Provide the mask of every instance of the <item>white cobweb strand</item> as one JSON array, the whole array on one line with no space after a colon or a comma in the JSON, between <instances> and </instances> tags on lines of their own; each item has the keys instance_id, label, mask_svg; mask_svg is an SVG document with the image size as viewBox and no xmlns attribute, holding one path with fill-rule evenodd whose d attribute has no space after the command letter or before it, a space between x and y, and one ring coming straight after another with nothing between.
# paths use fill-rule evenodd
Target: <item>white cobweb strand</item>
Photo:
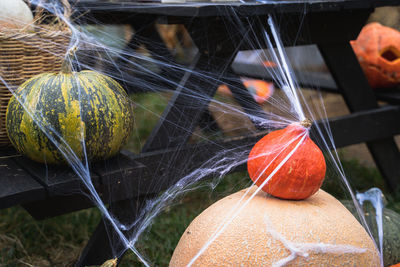
<instances>
[{"instance_id":1,"label":"white cobweb strand","mask_svg":"<svg viewBox=\"0 0 400 267\"><path fill-rule=\"evenodd\" d=\"M363 205L365 201L369 201L373 206L375 210L375 218L377 225L378 233L380 256L380 261L382 266L384 265L383 258L383 210L384 206L381 189L376 188L372 188L367 191L363 193L357 193L357 195L356 196L361 206Z\"/></svg>"},{"instance_id":2,"label":"white cobweb strand","mask_svg":"<svg viewBox=\"0 0 400 267\"><path fill-rule=\"evenodd\" d=\"M278 32L277 32L275 24L271 16L268 17L268 22L278 53L276 56L275 50L268 35L265 31L265 34L268 46L280 71L280 76L282 77L283 83L281 86L281 88L284 92L288 98L295 112L298 117L299 121L303 121L306 118L303 110L301 104L297 91L297 87L294 77L294 73L288 62L289 62L287 58Z\"/></svg>"},{"instance_id":3,"label":"white cobweb strand","mask_svg":"<svg viewBox=\"0 0 400 267\"><path fill-rule=\"evenodd\" d=\"M350 253L357 253L361 254L366 252L367 249L357 247L349 245L342 245L319 243L296 243L288 240L280 233L275 230L270 222L267 213L264 216L264 222L266 226L266 230L270 233L271 237L279 241L290 251L290 255L274 263L271 267L280 267L285 266L292 261L299 257L309 257L309 252L313 252L327 254L336 254L340 255Z\"/></svg>"},{"instance_id":4,"label":"white cobweb strand","mask_svg":"<svg viewBox=\"0 0 400 267\"><path fill-rule=\"evenodd\" d=\"M383 259L383 249L378 247L377 243L373 237L371 230L368 225L365 218L364 213L360 204L356 199L359 198L360 194L355 195L348 180L347 179L342 165L339 159L338 153L335 149L331 150L330 147L335 147L333 136L328 123L324 123L325 131L328 135L328 139L320 138L324 147L328 149L325 150L325 156L329 158L331 163L334 167L334 169L338 175L350 195L355 208L358 215L361 223L364 227L371 239L374 245L379 251L381 266L384 266ZM319 136L323 137L322 129L320 128L319 124L315 124L315 129ZM383 208L381 205L380 211L378 205L376 208L377 215L382 213ZM381 233L379 230L379 240L383 240L383 230ZM322 117L328 118L324 108L324 113ZM323 106L323 102L321 98L321 102ZM367 190L364 194L368 192Z\"/></svg>"}]
</instances>

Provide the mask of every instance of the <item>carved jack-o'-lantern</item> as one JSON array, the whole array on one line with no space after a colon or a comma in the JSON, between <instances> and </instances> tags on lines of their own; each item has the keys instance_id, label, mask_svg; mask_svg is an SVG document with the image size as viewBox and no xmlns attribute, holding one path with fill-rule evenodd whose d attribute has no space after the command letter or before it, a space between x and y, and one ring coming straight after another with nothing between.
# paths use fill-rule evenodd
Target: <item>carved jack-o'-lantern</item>
<instances>
[{"instance_id":1,"label":"carved jack-o'-lantern","mask_svg":"<svg viewBox=\"0 0 400 267\"><path fill-rule=\"evenodd\" d=\"M361 66L364 71L369 83L372 88L378 88L391 87L400 84L400 32L391 28L383 26L378 23L370 23L364 27L356 40L351 42L354 51L357 56Z\"/></svg>"}]
</instances>

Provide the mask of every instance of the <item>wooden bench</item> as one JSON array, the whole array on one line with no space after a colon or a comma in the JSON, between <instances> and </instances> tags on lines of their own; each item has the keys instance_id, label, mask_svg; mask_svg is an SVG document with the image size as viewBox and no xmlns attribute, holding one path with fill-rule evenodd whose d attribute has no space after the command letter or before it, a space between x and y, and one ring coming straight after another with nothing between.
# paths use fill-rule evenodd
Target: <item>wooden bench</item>
<instances>
[{"instance_id":1,"label":"wooden bench","mask_svg":"<svg viewBox=\"0 0 400 267\"><path fill-rule=\"evenodd\" d=\"M109 22L131 24L136 33L129 44L130 48L138 46L138 40L145 45L153 55L168 55L168 51L154 27L156 23L179 23L184 25L199 50L192 67L196 70L215 74L215 78L235 85L232 90L235 99L248 115L267 116L242 84L238 75L229 67L238 51L253 49L252 45L243 41L241 37L250 29L261 35L266 25L267 14L274 13L285 41L297 39L297 44L317 44L340 92L344 97L352 114L338 118L330 118L329 122L336 147L366 142L380 170L392 189L398 187L400 174L400 155L392 137L400 132L400 107L396 104L383 107L378 106L376 97L367 82L349 44L358 34L374 7L400 4L400 0L290 1L267 3L223 3L216 5L202 4L149 4L129 2L82 0L75 5L77 23ZM198 144L188 144L188 139L207 112L208 105L217 90L218 84L200 79L188 71L177 76L177 83L191 85L191 91L205 96L200 100L187 95L183 86L172 88L171 83L144 75L139 78L174 90L174 94L158 123L140 154L123 151L113 159L95 164L90 168L93 182L101 197L117 201L113 209L123 209L125 200L136 199L140 208L140 202L170 186L185 174L197 168L211 156L239 146L249 148L266 133L266 129L261 129L255 134L234 139L226 139ZM12 151L2 151L0 167L3 172L0 182L0 208L22 205L34 218L41 219L83 209L94 205L83 194L87 190L72 170L40 165L17 155ZM108 238L105 224L100 222L76 266L99 264L114 256ZM138 91L132 77L120 77L131 92ZM244 27L237 27L233 19L223 19L232 16L232 9L238 14ZM315 126L322 122L315 122L312 130L313 138L320 142ZM246 170L244 163L231 171ZM302 27L294 26L292 21L302 21ZM160 75L167 75L168 69L161 68ZM128 192L127 187L137 189ZM327 137L327 133L323 131L322 136ZM294 45L288 41L284 45ZM157 189L151 186L158 183ZM204 42L204 35L209 38Z\"/></svg>"}]
</instances>

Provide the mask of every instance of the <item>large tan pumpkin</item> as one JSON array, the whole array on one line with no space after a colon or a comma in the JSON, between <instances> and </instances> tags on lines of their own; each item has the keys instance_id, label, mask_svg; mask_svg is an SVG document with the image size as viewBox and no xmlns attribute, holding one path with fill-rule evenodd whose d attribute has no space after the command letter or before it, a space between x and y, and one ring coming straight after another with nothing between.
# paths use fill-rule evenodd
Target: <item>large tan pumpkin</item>
<instances>
[{"instance_id":1,"label":"large tan pumpkin","mask_svg":"<svg viewBox=\"0 0 400 267\"><path fill-rule=\"evenodd\" d=\"M260 191L195 262L192 266L335 266L348 266L367 267L380 266L378 253L371 239L364 229L347 209L338 200L320 189L316 194L306 200L298 201L282 200L271 197ZM210 238L220 224L244 194L244 189L215 203L199 215L188 227L178 243L170 262L170 267L186 266L195 255Z\"/></svg>"}]
</instances>

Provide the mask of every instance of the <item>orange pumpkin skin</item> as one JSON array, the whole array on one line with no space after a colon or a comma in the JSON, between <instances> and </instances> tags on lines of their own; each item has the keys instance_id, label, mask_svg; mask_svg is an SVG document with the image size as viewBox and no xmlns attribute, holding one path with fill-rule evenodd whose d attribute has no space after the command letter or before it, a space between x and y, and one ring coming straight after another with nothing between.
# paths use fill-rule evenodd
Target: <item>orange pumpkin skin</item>
<instances>
[{"instance_id":1,"label":"orange pumpkin skin","mask_svg":"<svg viewBox=\"0 0 400 267\"><path fill-rule=\"evenodd\" d=\"M370 23L364 27L355 41L351 41L351 44L370 85L373 88L384 88L396 86L400 83L400 32L391 28L383 26L378 23Z\"/></svg>"},{"instance_id":2,"label":"orange pumpkin skin","mask_svg":"<svg viewBox=\"0 0 400 267\"><path fill-rule=\"evenodd\" d=\"M249 176L257 186L261 187L261 185L295 147L299 144L296 150L290 157L262 188L262 190L278 198L296 200L306 199L318 191L322 184L326 173L326 166L324 157L322 152L315 143L311 140L307 129L297 123L290 125L283 129L271 132L256 143L249 155L247 164ZM304 140L300 142L304 136Z\"/></svg>"},{"instance_id":3,"label":"orange pumpkin skin","mask_svg":"<svg viewBox=\"0 0 400 267\"><path fill-rule=\"evenodd\" d=\"M269 97L273 94L274 88L274 87L273 83L262 81L264 80L247 79L243 79L243 83L247 89L251 92L254 98L257 103L262 104L267 101Z\"/></svg>"}]
</instances>

